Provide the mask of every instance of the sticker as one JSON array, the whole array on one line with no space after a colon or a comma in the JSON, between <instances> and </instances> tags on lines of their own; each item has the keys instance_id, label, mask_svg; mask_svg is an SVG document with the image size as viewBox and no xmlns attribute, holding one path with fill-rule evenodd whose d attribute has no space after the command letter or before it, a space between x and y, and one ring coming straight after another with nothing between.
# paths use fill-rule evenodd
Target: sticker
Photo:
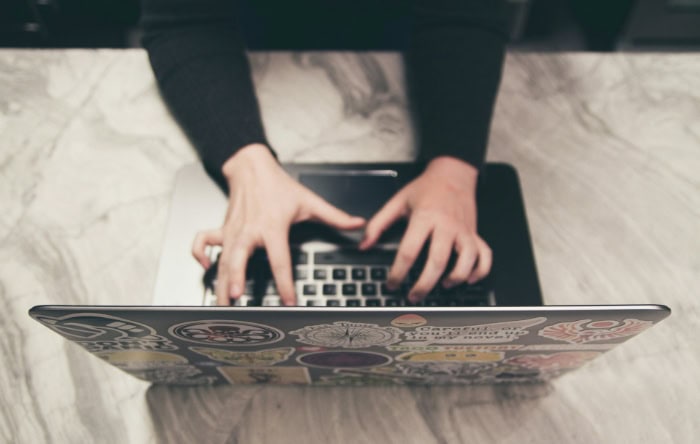
<instances>
[{"instance_id":1,"label":"sticker","mask_svg":"<svg viewBox=\"0 0 700 444\"><path fill-rule=\"evenodd\" d=\"M335 374L321 376L317 384L322 385L347 386L382 385L388 385L405 384L408 382L421 382L420 378L408 378L399 374L383 374L378 372L353 370L354 371L340 370L335 370Z\"/></svg>"},{"instance_id":2,"label":"sticker","mask_svg":"<svg viewBox=\"0 0 700 444\"><path fill-rule=\"evenodd\" d=\"M332 348L365 348L373 346L387 346L399 341L403 330L392 327L381 327L376 324L370 324L350 322L339 322L331 324L324 324L308 326L289 333L299 336L298 341L310 345L327 347Z\"/></svg>"},{"instance_id":3,"label":"sticker","mask_svg":"<svg viewBox=\"0 0 700 444\"><path fill-rule=\"evenodd\" d=\"M431 384L472 383L476 383L480 377L481 374L494 368L498 364L494 363L460 362L403 362L395 364L395 369L403 375L416 378L420 378L424 381Z\"/></svg>"},{"instance_id":4,"label":"sticker","mask_svg":"<svg viewBox=\"0 0 700 444\"><path fill-rule=\"evenodd\" d=\"M379 353L360 351L325 351L321 352L311 353L299 356L296 360L301 364L323 368L363 368L380 366L385 365L391 362L391 357Z\"/></svg>"},{"instance_id":5,"label":"sticker","mask_svg":"<svg viewBox=\"0 0 700 444\"><path fill-rule=\"evenodd\" d=\"M439 327L429 326L419 327L414 330L405 333L407 342L400 344L406 346L440 344L478 344L511 342L529 333L528 328L545 322L547 318L539 317L524 320L456 327Z\"/></svg>"},{"instance_id":6,"label":"sticker","mask_svg":"<svg viewBox=\"0 0 700 444\"><path fill-rule=\"evenodd\" d=\"M537 344L533 345L529 345L522 348L522 350L533 351L548 351L571 350L608 350L613 348L618 344Z\"/></svg>"},{"instance_id":7,"label":"sticker","mask_svg":"<svg viewBox=\"0 0 700 444\"><path fill-rule=\"evenodd\" d=\"M548 326L540 330L538 334L543 337L554 340L566 342L573 344L584 344L590 342L611 340L635 335L652 326L653 322L634 319L627 319L622 322L613 320L597 321L586 320L560 323Z\"/></svg>"},{"instance_id":8,"label":"sticker","mask_svg":"<svg viewBox=\"0 0 700 444\"><path fill-rule=\"evenodd\" d=\"M412 328L424 325L428 322L424 317L416 314L405 314L398 317L391 321L391 324L396 327L405 328Z\"/></svg>"},{"instance_id":9,"label":"sticker","mask_svg":"<svg viewBox=\"0 0 700 444\"><path fill-rule=\"evenodd\" d=\"M300 347L296 347L296 350L300 352L311 352L324 351L327 349L323 347L311 346L298 346Z\"/></svg>"},{"instance_id":10,"label":"sticker","mask_svg":"<svg viewBox=\"0 0 700 444\"><path fill-rule=\"evenodd\" d=\"M562 352L551 354L528 354L513 356L506 359L504 363L518 366L530 369L536 369L545 372L573 369L578 367L600 355L602 352L587 351L589 352Z\"/></svg>"},{"instance_id":11,"label":"sticker","mask_svg":"<svg viewBox=\"0 0 700 444\"><path fill-rule=\"evenodd\" d=\"M290 347L277 348L257 351L235 351L202 347L189 347L190 350L214 360L245 367L258 366L271 366L287 360L294 352L294 348Z\"/></svg>"},{"instance_id":12,"label":"sticker","mask_svg":"<svg viewBox=\"0 0 700 444\"><path fill-rule=\"evenodd\" d=\"M156 334L155 330L147 325L100 313L75 313L58 318L46 316L37 316L36 319L58 333L78 343L88 351L94 353L125 350L145 350L149 351L166 350L177 350L177 346L165 337Z\"/></svg>"},{"instance_id":13,"label":"sticker","mask_svg":"<svg viewBox=\"0 0 700 444\"><path fill-rule=\"evenodd\" d=\"M526 368L514 365L501 364L479 375L479 383L522 383L526 382L530 383L541 382L547 379L541 374L539 370L535 369Z\"/></svg>"},{"instance_id":14,"label":"sticker","mask_svg":"<svg viewBox=\"0 0 700 444\"><path fill-rule=\"evenodd\" d=\"M96 353L100 358L117 367L125 370L132 369L147 369L180 365L183 364L188 364L188 360L183 356L177 354L153 351L134 350Z\"/></svg>"},{"instance_id":15,"label":"sticker","mask_svg":"<svg viewBox=\"0 0 700 444\"><path fill-rule=\"evenodd\" d=\"M260 324L250 322L226 320L203 320L183 323L170 327L169 333L174 336L192 342L206 344L236 346L258 346L278 342L284 338L284 333L276 328Z\"/></svg>"},{"instance_id":16,"label":"sticker","mask_svg":"<svg viewBox=\"0 0 700 444\"><path fill-rule=\"evenodd\" d=\"M434 361L459 362L490 362L501 361L504 356L504 352L461 351L438 351L434 352L427 352L419 353L411 352L402 354L396 357L396 361L411 361L415 362Z\"/></svg>"},{"instance_id":17,"label":"sticker","mask_svg":"<svg viewBox=\"0 0 700 444\"><path fill-rule=\"evenodd\" d=\"M171 367L163 367L141 370L128 370L129 373L136 377L158 384L158 383L174 385L209 385L218 382L218 378L214 376L200 376L202 371L191 365L178 365Z\"/></svg>"},{"instance_id":18,"label":"sticker","mask_svg":"<svg viewBox=\"0 0 700 444\"><path fill-rule=\"evenodd\" d=\"M513 351L522 349L527 347L520 345L462 345L440 346L436 345L432 346L415 345L417 346L396 345L386 347L387 351L406 352L427 352L450 351Z\"/></svg>"},{"instance_id":19,"label":"sticker","mask_svg":"<svg viewBox=\"0 0 700 444\"><path fill-rule=\"evenodd\" d=\"M221 366L216 369L232 384L299 384L306 385L311 383L308 369L304 367L285 367L281 366L273 367L258 367L252 368Z\"/></svg>"}]
</instances>

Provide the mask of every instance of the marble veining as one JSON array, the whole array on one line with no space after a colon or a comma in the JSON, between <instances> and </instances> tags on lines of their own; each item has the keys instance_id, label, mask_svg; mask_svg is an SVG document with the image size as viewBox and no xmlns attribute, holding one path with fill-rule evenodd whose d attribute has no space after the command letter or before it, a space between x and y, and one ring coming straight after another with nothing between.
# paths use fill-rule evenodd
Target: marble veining
<instances>
[{"instance_id":1,"label":"marble veining","mask_svg":"<svg viewBox=\"0 0 700 444\"><path fill-rule=\"evenodd\" d=\"M693 54L509 54L492 125L488 159L515 164L520 174L545 299L548 304L665 303L675 314L655 328L570 375L543 386L507 387L394 387L352 388L246 387L190 388L151 387L97 360L30 319L25 312L35 304L145 304L150 303L175 171L197 157L162 103L144 52L137 50L0 50L0 290L3 363L0 372L0 442L278 442L304 438L309 442L650 442L695 442L700 428L695 414L700 410L700 349L695 338L700 324L700 175L700 58ZM416 154L400 55L388 53L253 53L250 58L267 133L282 161L372 161L409 160Z\"/></svg>"}]
</instances>

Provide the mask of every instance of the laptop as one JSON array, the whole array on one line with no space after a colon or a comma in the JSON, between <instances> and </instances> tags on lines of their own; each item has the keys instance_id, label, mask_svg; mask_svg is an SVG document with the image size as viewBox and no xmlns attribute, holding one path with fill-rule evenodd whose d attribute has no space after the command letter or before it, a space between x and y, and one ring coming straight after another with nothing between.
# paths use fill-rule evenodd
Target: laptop
<instances>
[{"instance_id":1,"label":"laptop","mask_svg":"<svg viewBox=\"0 0 700 444\"><path fill-rule=\"evenodd\" d=\"M384 283L406 223L399 222L384 234L376 248L364 253L355 249L362 232L339 232L315 223L301 223L291 228L290 239L298 306L281 307L264 251L257 251L249 261L245 294L230 307L214 307L215 266L204 272L189 252L196 231L221 225L227 204L225 194L211 181L199 164L192 164L178 172L152 306L36 306L28 313L36 320L109 363L137 377L155 383L190 385L223 383L238 384L357 385L382 384L490 384L542 382L569 372L657 323L671 313L664 305L551 306L543 305L517 172L507 164L487 164L480 175L477 197L479 233L494 251L493 269L487 278L474 285L464 284L447 291L437 286L422 303L411 304L404 298L420 270L425 251L400 289L391 292ZM351 214L370 218L393 194L421 172L421 165L406 163L286 164L285 169L303 184ZM218 250L209 252L216 261Z\"/></svg>"}]
</instances>

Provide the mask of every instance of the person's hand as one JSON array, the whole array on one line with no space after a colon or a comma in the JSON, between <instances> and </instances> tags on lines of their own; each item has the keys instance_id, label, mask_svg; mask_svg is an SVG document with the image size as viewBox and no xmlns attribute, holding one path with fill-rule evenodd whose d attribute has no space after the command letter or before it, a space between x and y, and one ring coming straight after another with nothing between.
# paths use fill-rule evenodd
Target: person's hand
<instances>
[{"instance_id":1,"label":"person's hand","mask_svg":"<svg viewBox=\"0 0 700 444\"><path fill-rule=\"evenodd\" d=\"M216 287L217 305L229 305L229 298L237 299L242 295L246 282L246 267L249 258L257 247L265 248L276 285L283 304L295 305L295 296L291 258L288 240L290 226L297 222L312 220L324 223L341 230L351 230L361 228L365 223L364 219L351 216L331 205L288 175L264 145L254 144L242 148L224 164L223 171L229 185L229 205L224 223L221 228L198 233L194 241L192 253L205 269L212 265L205 253L206 246L222 245Z\"/></svg>"},{"instance_id":2,"label":"person's hand","mask_svg":"<svg viewBox=\"0 0 700 444\"><path fill-rule=\"evenodd\" d=\"M446 268L453 248L458 256L453 269L443 280L443 287L449 288L464 282L473 283L485 277L491 269L492 253L488 245L477 235L476 218L476 186L478 171L472 166L458 159L450 157L439 157L431 161L423 173L399 191L368 222L364 238L359 247L362 251L371 248L385 230L401 217L409 217L408 226L399 245L395 260L388 276L387 286L394 291L404 279L417 258L426 241L430 236L430 245L424 269L408 295L410 302L419 302L434 288Z\"/></svg>"}]
</instances>

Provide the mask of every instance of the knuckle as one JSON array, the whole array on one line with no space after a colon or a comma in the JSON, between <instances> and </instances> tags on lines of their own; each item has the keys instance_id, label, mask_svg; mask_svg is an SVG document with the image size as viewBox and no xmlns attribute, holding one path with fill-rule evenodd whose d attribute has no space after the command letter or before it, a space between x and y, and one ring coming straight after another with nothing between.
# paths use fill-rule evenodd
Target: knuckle
<instances>
[{"instance_id":1,"label":"knuckle","mask_svg":"<svg viewBox=\"0 0 700 444\"><path fill-rule=\"evenodd\" d=\"M407 249L402 249L397 252L396 259L398 261L405 264L408 263L412 263L416 260L417 254Z\"/></svg>"}]
</instances>

